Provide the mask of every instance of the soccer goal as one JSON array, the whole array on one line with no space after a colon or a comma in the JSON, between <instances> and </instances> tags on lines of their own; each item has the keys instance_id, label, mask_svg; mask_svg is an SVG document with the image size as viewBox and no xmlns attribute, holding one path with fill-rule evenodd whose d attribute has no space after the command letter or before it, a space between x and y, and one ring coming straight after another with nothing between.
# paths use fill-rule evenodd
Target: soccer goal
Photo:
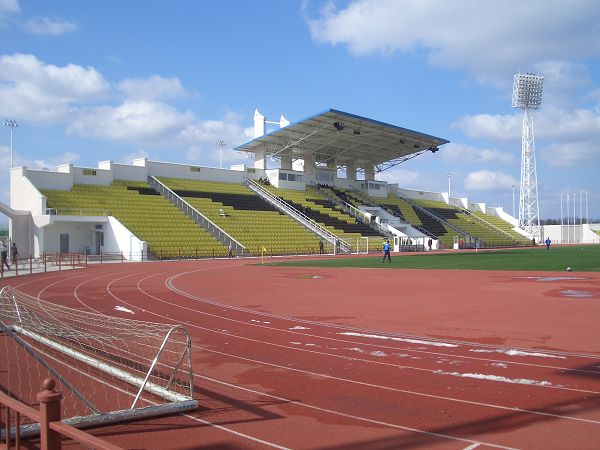
<instances>
[{"instance_id":1,"label":"soccer goal","mask_svg":"<svg viewBox=\"0 0 600 450\"><path fill-rule=\"evenodd\" d=\"M178 325L167 325L113 317L58 305L35 298L6 285L0 292L0 351L2 361L0 373L0 388L8 395L28 405L37 404L36 395L44 378L51 377L57 380L57 387L63 394L61 417L65 423L80 428L95 426L192 410L197 407L197 401L193 399L193 377L191 355L191 340L186 329ZM21 430L22 438L39 433L38 424L26 424Z\"/></svg>"},{"instance_id":2,"label":"soccer goal","mask_svg":"<svg viewBox=\"0 0 600 450\"><path fill-rule=\"evenodd\" d=\"M368 254L369 252L369 237L361 237L356 239L356 253L358 254L362 253L364 254Z\"/></svg>"}]
</instances>

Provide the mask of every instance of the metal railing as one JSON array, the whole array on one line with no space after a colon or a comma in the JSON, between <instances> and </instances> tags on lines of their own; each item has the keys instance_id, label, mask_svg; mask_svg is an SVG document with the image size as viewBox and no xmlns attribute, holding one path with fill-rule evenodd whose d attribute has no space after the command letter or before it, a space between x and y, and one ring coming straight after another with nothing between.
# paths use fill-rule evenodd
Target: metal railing
<instances>
[{"instance_id":1,"label":"metal railing","mask_svg":"<svg viewBox=\"0 0 600 450\"><path fill-rule=\"evenodd\" d=\"M60 450L62 446L62 436L65 436L79 443L85 448L91 448L99 450L120 450L122 448L61 422L61 405L62 393L54 391L55 383L53 379L47 378L43 383L44 390L36 394L40 405L39 411L12 398L0 391L0 422L5 425L0 435L0 449L9 449L14 448L18 450L22 448L30 448L29 442L23 443L20 435L23 418L39 423L40 434L39 445L41 449L54 450Z\"/></svg>"},{"instance_id":2,"label":"metal railing","mask_svg":"<svg viewBox=\"0 0 600 450\"><path fill-rule=\"evenodd\" d=\"M410 199L403 196L398 196L400 197L411 205L432 218L437 221L447 226L452 229L460 235L462 235L467 238L474 243L478 243L479 246L485 246L485 242L477 237L472 235L459 227L453 224L452 224L442 217L439 216L426 208L419 205Z\"/></svg>"},{"instance_id":3,"label":"metal railing","mask_svg":"<svg viewBox=\"0 0 600 450\"><path fill-rule=\"evenodd\" d=\"M363 198L363 200L373 203L378 207L382 209L391 215L397 218L400 222L413 228L417 230L426 236L437 240L438 236L426 229L421 226L409 222L403 218L396 215L397 213L386 205L381 203L377 202L373 199L367 195L361 190L351 185L349 187L352 192L358 194L358 196Z\"/></svg>"},{"instance_id":4,"label":"metal railing","mask_svg":"<svg viewBox=\"0 0 600 450\"><path fill-rule=\"evenodd\" d=\"M95 208L64 208L45 208L44 214L49 215L58 215L81 216L106 216L110 215L110 211L105 209Z\"/></svg>"},{"instance_id":5,"label":"metal railing","mask_svg":"<svg viewBox=\"0 0 600 450\"><path fill-rule=\"evenodd\" d=\"M478 221L480 223L491 230L516 243L517 241L514 236L511 236L510 234L480 217L474 214L474 213L460 205L456 204L452 202L449 202L449 205L457 209Z\"/></svg>"},{"instance_id":6,"label":"metal railing","mask_svg":"<svg viewBox=\"0 0 600 450\"><path fill-rule=\"evenodd\" d=\"M201 213L162 182L153 176L148 176L148 182L155 190L172 203L179 209L222 243L227 246L232 245L232 250L236 255L243 256L249 254L245 246L243 245L207 217Z\"/></svg>"},{"instance_id":7,"label":"metal railing","mask_svg":"<svg viewBox=\"0 0 600 450\"><path fill-rule=\"evenodd\" d=\"M388 237L392 235L386 227L371 219L366 213L340 198L330 191L322 188L317 184L312 181L310 186L341 208L346 213L353 217L361 220L365 224L369 226L376 231Z\"/></svg>"},{"instance_id":8,"label":"metal railing","mask_svg":"<svg viewBox=\"0 0 600 450\"><path fill-rule=\"evenodd\" d=\"M351 253L352 247L349 243L337 236L315 221L289 204L279 197L275 195L255 181L247 178L244 180L249 188L275 207L294 219L314 233L333 245L334 253L342 252Z\"/></svg>"}]
</instances>

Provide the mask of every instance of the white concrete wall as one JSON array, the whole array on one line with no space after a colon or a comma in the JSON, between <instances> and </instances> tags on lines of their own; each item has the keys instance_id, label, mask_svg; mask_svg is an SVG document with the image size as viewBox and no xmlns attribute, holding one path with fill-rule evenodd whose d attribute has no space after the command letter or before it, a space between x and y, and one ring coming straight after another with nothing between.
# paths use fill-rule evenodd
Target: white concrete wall
<instances>
[{"instance_id":1,"label":"white concrete wall","mask_svg":"<svg viewBox=\"0 0 600 450\"><path fill-rule=\"evenodd\" d=\"M18 167L18 168L11 169L19 175L16 177L25 177L38 189L71 190L73 185L73 178L72 173L64 172L65 173L34 170L29 169L26 167ZM15 179L18 184L22 180ZM20 189L14 191L17 195ZM13 192L13 188L11 184L11 192Z\"/></svg>"},{"instance_id":2,"label":"white concrete wall","mask_svg":"<svg viewBox=\"0 0 600 450\"><path fill-rule=\"evenodd\" d=\"M79 222L77 217L73 217L74 221L70 222L66 221L54 222L43 228L44 238L43 240L45 253L56 253L60 252L60 234L69 234L69 253L84 253L88 250L93 250L94 238L95 233L94 222Z\"/></svg>"},{"instance_id":3,"label":"white concrete wall","mask_svg":"<svg viewBox=\"0 0 600 450\"><path fill-rule=\"evenodd\" d=\"M98 168L100 169L112 171L112 178L118 180L123 180L142 181L146 182L148 177L146 166L139 166L115 163L112 161L104 161L98 163Z\"/></svg>"},{"instance_id":4,"label":"white concrete wall","mask_svg":"<svg viewBox=\"0 0 600 450\"><path fill-rule=\"evenodd\" d=\"M108 222L104 228L104 243L103 252L118 253L122 253L125 259L134 261L138 261L142 260L143 255L147 255L147 242L141 240L136 236L119 221L112 216L108 218Z\"/></svg>"},{"instance_id":5,"label":"white concrete wall","mask_svg":"<svg viewBox=\"0 0 600 450\"><path fill-rule=\"evenodd\" d=\"M407 198L415 200L428 200L442 202L447 203L447 193L445 194L433 192L423 191L410 190L406 189L398 188L398 194Z\"/></svg>"},{"instance_id":6,"label":"white concrete wall","mask_svg":"<svg viewBox=\"0 0 600 450\"><path fill-rule=\"evenodd\" d=\"M546 225L542 226L542 231L543 235L542 240L543 241L548 237L556 244L600 244L600 236L596 234L588 224L583 224L581 225Z\"/></svg>"},{"instance_id":7,"label":"white concrete wall","mask_svg":"<svg viewBox=\"0 0 600 450\"><path fill-rule=\"evenodd\" d=\"M73 183L76 184L107 185L111 184L113 180L113 173L111 170L107 170L92 168L72 167L73 179Z\"/></svg>"}]
</instances>

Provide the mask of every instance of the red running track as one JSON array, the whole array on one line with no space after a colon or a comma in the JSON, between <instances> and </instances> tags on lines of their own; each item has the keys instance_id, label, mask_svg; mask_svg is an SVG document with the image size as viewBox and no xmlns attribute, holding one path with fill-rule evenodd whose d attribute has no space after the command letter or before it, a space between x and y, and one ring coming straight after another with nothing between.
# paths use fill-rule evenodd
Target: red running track
<instances>
[{"instance_id":1,"label":"red running track","mask_svg":"<svg viewBox=\"0 0 600 450\"><path fill-rule=\"evenodd\" d=\"M219 448L378 449L413 448L481 449L485 448L582 449L600 448L600 340L595 322L600 315L600 275L596 273L559 274L553 273L297 268L250 265L252 261L216 260L196 262L103 265L87 269L2 280L40 299L115 316L186 325L192 335L196 394L202 408L192 414L128 423L92 432L124 448L173 449ZM135 314L114 310L118 305Z\"/></svg>"}]
</instances>

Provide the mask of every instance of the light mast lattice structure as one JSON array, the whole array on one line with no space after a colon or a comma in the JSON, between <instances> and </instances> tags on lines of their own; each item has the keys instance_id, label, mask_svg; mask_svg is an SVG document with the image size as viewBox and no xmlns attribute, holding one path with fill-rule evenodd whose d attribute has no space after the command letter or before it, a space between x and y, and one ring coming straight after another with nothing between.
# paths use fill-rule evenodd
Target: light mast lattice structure
<instances>
[{"instance_id":1,"label":"light mast lattice structure","mask_svg":"<svg viewBox=\"0 0 600 450\"><path fill-rule=\"evenodd\" d=\"M515 74L513 86L512 107L522 109L523 113L520 187L519 210L519 227L523 229L539 240L540 236L539 211L534 137L533 120L530 114L531 110L539 109L541 105L543 85L543 76L529 74Z\"/></svg>"}]
</instances>

